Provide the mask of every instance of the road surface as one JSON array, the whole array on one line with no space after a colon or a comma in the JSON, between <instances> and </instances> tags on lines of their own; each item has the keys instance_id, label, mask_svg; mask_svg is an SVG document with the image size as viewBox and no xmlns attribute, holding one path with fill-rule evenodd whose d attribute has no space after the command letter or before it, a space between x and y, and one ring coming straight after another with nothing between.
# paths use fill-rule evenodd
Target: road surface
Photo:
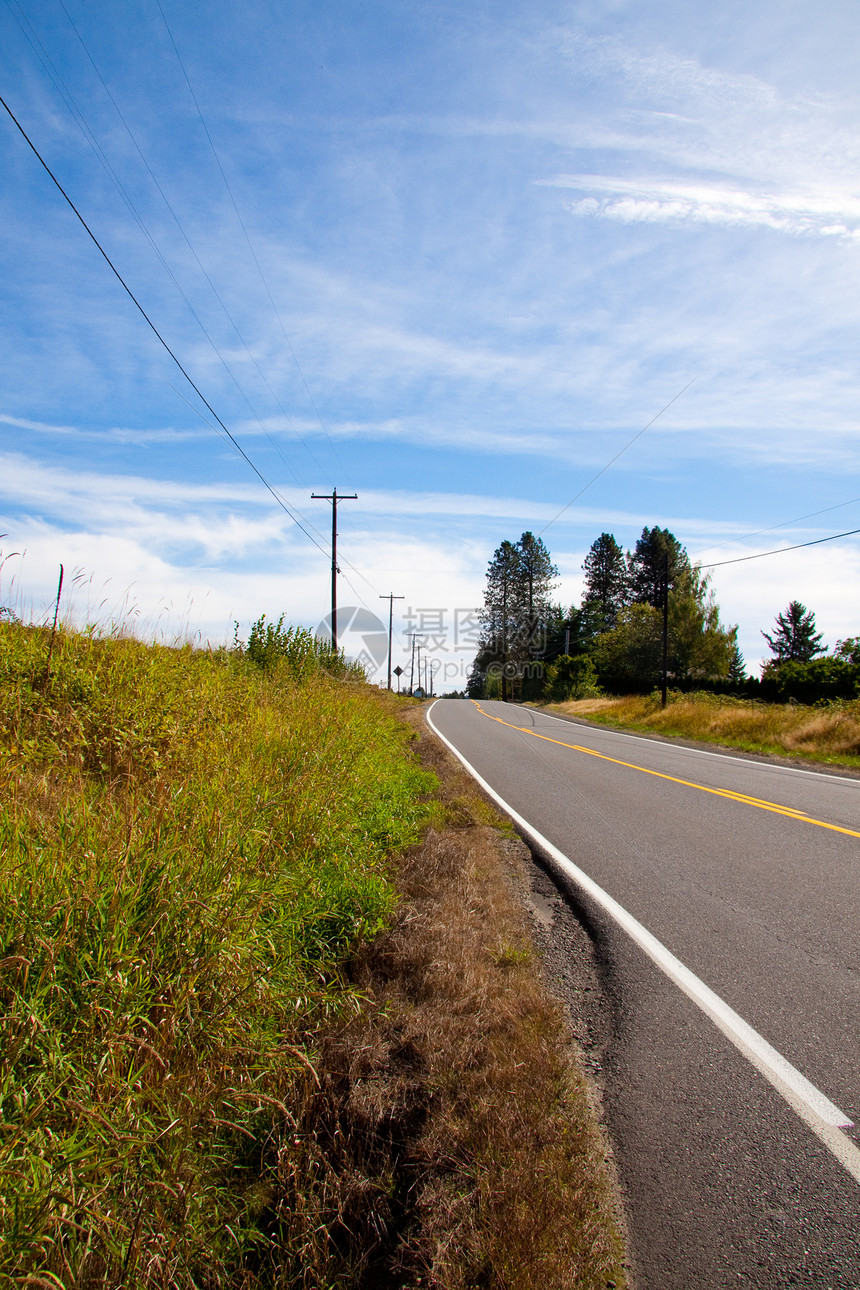
<instances>
[{"instance_id":1,"label":"road surface","mask_svg":"<svg viewBox=\"0 0 860 1290\"><path fill-rule=\"evenodd\" d=\"M586 726L506 703L445 700L431 707L429 722L512 813L556 871L590 926L614 1008L614 1033L608 1056L607 1114L626 1197L639 1290L719 1290L723 1287L860 1287L860 916L860 781L703 751Z\"/></svg>"}]
</instances>

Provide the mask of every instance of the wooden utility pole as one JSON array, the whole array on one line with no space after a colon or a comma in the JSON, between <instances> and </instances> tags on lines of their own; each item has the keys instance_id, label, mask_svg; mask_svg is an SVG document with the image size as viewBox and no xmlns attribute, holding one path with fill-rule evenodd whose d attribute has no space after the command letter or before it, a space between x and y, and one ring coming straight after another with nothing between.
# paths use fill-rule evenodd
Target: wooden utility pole
<instances>
[{"instance_id":1,"label":"wooden utility pole","mask_svg":"<svg viewBox=\"0 0 860 1290\"><path fill-rule=\"evenodd\" d=\"M388 670L387 687L390 692L392 687L391 683L392 667L392 640L393 618L393 599L404 599L404 596L397 596L390 594L388 595L380 595L379 599L388 599L390 608L389 617L389 627L388 642L389 646L388 653Z\"/></svg>"},{"instance_id":2,"label":"wooden utility pole","mask_svg":"<svg viewBox=\"0 0 860 1290\"><path fill-rule=\"evenodd\" d=\"M507 594L508 590L507 571L505 571L503 585L503 610L502 633L502 665L501 688L501 697L503 702L507 702L507 651L508 647L507 628Z\"/></svg>"},{"instance_id":3,"label":"wooden utility pole","mask_svg":"<svg viewBox=\"0 0 860 1290\"><path fill-rule=\"evenodd\" d=\"M668 607L669 585L669 557L667 552L664 557L663 602L662 659L661 694L661 705L664 709L667 704L668 656Z\"/></svg>"},{"instance_id":4,"label":"wooden utility pole","mask_svg":"<svg viewBox=\"0 0 860 1290\"><path fill-rule=\"evenodd\" d=\"M410 671L409 694L412 695L414 688L415 651L415 632L408 632L405 634L411 638L411 660Z\"/></svg>"},{"instance_id":5,"label":"wooden utility pole","mask_svg":"<svg viewBox=\"0 0 860 1290\"><path fill-rule=\"evenodd\" d=\"M323 495L311 494L312 499L329 500L332 504L332 537L331 541L332 549L331 574L331 624L332 646L335 652L338 648L337 637L337 608L336 577L339 570L337 564L336 550L337 536L337 507L338 501L347 500L357 500L357 495L338 495L336 486L331 495Z\"/></svg>"}]
</instances>

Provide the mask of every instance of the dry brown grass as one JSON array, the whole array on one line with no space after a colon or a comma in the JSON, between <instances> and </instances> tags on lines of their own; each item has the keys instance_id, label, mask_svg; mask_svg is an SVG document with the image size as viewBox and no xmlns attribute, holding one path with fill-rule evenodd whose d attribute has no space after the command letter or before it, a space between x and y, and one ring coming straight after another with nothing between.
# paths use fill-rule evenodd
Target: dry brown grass
<instances>
[{"instance_id":1,"label":"dry brown grass","mask_svg":"<svg viewBox=\"0 0 860 1290\"><path fill-rule=\"evenodd\" d=\"M860 766L860 701L835 702L821 707L811 707L799 704L773 704L705 694L683 695L675 694L664 710L655 696L633 696L622 698L587 699L551 705L552 710L584 718L599 723L696 739L755 752L791 756L849 766Z\"/></svg>"},{"instance_id":2,"label":"dry brown grass","mask_svg":"<svg viewBox=\"0 0 860 1290\"><path fill-rule=\"evenodd\" d=\"M401 902L396 924L354 964L355 978L368 996L368 1006L330 1037L322 1055L320 1089L307 1108L319 1170L327 1177L328 1207L338 1206L329 1232L340 1262L353 1263L353 1285L374 1286L567 1290L624 1286L624 1255L606 1149L583 1076L571 1061L559 1008L544 989L530 946L526 916L514 892L520 844L493 823L494 813L431 734L421 731L422 761L437 771L449 824L406 855L399 871ZM309 1273L308 1285L331 1284L320 1265Z\"/></svg>"}]
</instances>

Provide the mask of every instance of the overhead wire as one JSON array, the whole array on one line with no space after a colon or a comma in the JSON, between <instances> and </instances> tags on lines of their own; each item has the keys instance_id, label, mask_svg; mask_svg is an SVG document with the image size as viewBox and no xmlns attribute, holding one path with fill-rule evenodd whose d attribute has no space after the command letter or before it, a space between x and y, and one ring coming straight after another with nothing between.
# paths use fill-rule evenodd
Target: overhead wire
<instances>
[{"instance_id":1,"label":"overhead wire","mask_svg":"<svg viewBox=\"0 0 860 1290\"><path fill-rule=\"evenodd\" d=\"M289 506L281 498L256 464L235 437L207 399L139 301L60 182L38 150L4 98L0 95L0 105L6 112L32 152L76 217L125 292L136 308L154 335L223 432L236 452L256 474L267 490L292 521L324 555L330 555L308 530Z\"/></svg>"},{"instance_id":2,"label":"overhead wire","mask_svg":"<svg viewBox=\"0 0 860 1290\"><path fill-rule=\"evenodd\" d=\"M164 25L219 171L264 289L303 386L335 459L346 477L347 472L309 386L254 246L205 119L190 78L160 0L155 0Z\"/></svg>"},{"instance_id":3,"label":"overhead wire","mask_svg":"<svg viewBox=\"0 0 860 1290\"><path fill-rule=\"evenodd\" d=\"M317 470L322 472L323 468L298 430L290 414L285 409L251 349L207 270L201 260L174 208L152 168L127 120L63 0L58 0L74 33L120 120L139 157L170 214L178 230L223 312L261 379L293 432L295 438L301 443ZM272 446L296 481L300 482L295 470L250 404L249 400L243 395L246 403ZM238 389L238 382L228 367L229 373ZM226 368L226 362L218 351Z\"/></svg>"},{"instance_id":4,"label":"overhead wire","mask_svg":"<svg viewBox=\"0 0 860 1290\"><path fill-rule=\"evenodd\" d=\"M539 531L539 538L553 524L635 443L690 387L697 378L693 377L678 393L610 459L556 515Z\"/></svg>"},{"instance_id":5,"label":"overhead wire","mask_svg":"<svg viewBox=\"0 0 860 1290\"><path fill-rule=\"evenodd\" d=\"M203 334L213 352L259 427L298 484L299 476L269 432L163 254L139 212L135 203L107 156L65 81L29 20L16 2L26 27L15 13L10 0L6 0L7 7L63 100L73 119L94 152L137 225ZM288 422L295 429L294 424L272 390L195 250L95 62L85 44L64 3L60 1L72 28L94 69L141 159L217 300ZM306 516L293 506L294 513L325 543L326 538ZM323 469L301 437L296 433L318 470Z\"/></svg>"},{"instance_id":6,"label":"overhead wire","mask_svg":"<svg viewBox=\"0 0 860 1290\"><path fill-rule=\"evenodd\" d=\"M32 35L26 30L12 8L10 0L6 0L7 6L39 59L83 135L95 153L129 212L200 329L251 414L277 451L298 484L300 480L294 469L268 434L260 417L163 254L137 208L135 203L104 151L71 92L26 15L22 15ZM151 176L217 298L223 304L155 177L92 58L81 40L83 47ZM243 338L233 324L243 344ZM75 34L81 39L73 23ZM229 321L233 321L225 308Z\"/></svg>"},{"instance_id":7,"label":"overhead wire","mask_svg":"<svg viewBox=\"0 0 860 1290\"><path fill-rule=\"evenodd\" d=\"M107 156L44 45L23 10L16 14L9 0L6 5L103 168L255 420L298 483L298 476L268 431L152 236L134 201ZM210 420L169 381L169 386L210 429L224 439L245 460L287 516L324 555L329 554L320 542L327 542L316 526L283 498L240 444L199 388L153 322L5 100L0 98L1 104L32 151L155 336L214 419ZM59 0L70 25L134 147L221 308L279 408L318 470L323 469L276 395L196 251L65 4ZM159 9L208 140L256 266L309 399L338 462L343 465L310 390L270 290L169 27L160 4ZM343 564L375 591L375 584L359 569L341 555ZM367 602L343 571L339 570L356 598L367 607ZM310 529L321 539L318 543Z\"/></svg>"},{"instance_id":8,"label":"overhead wire","mask_svg":"<svg viewBox=\"0 0 860 1290\"><path fill-rule=\"evenodd\" d=\"M712 550L718 550L732 542L743 542L752 537L777 530L833 511L860 502L860 497L812 512L785 522L768 526L736 538L714 544L700 553L703 555ZM702 558L698 556L696 560Z\"/></svg>"},{"instance_id":9,"label":"overhead wire","mask_svg":"<svg viewBox=\"0 0 860 1290\"><path fill-rule=\"evenodd\" d=\"M84 137L90 145L127 208L251 414L298 484L298 474L271 436L154 239L131 196L110 161L45 46L17 1L18 15L8 0L7 7L48 75ZM294 506L290 506L259 470L202 394L131 290L4 100L2 105L161 344L212 414L214 425L169 382L170 386L208 427L226 439L252 467L279 505L321 551L326 551L308 530L312 530L325 543L325 536ZM65 16L145 168L216 299L278 407L317 469L324 470L269 383L199 256L63 0L59 0ZM304 387L334 455L343 469L343 464L314 399L270 289L161 4L156 0L164 25L254 262ZM375 592L375 584L343 555L342 563ZM367 607L365 599L341 570L354 595Z\"/></svg>"},{"instance_id":10,"label":"overhead wire","mask_svg":"<svg viewBox=\"0 0 860 1290\"><path fill-rule=\"evenodd\" d=\"M300 483L299 476L269 432L160 249L128 191L116 172L65 81L26 15L21 11L27 30L12 8L10 0L6 0L7 7L63 100L73 119L94 152L143 235L254 419L296 482ZM97 66L64 5L60 0L72 27L150 176L163 199L185 241L224 312L283 414L295 431L295 425L271 388L196 252ZM308 518L293 505L292 510L324 543L327 539ZM297 431L296 436L305 448L318 470L324 470ZM214 430L210 422L201 419Z\"/></svg>"},{"instance_id":11,"label":"overhead wire","mask_svg":"<svg viewBox=\"0 0 860 1290\"><path fill-rule=\"evenodd\" d=\"M722 561L703 564L698 564L698 568L715 568L767 557L821 544L860 533L860 529L855 529L826 537L766 552L754 553L754 554Z\"/></svg>"}]
</instances>

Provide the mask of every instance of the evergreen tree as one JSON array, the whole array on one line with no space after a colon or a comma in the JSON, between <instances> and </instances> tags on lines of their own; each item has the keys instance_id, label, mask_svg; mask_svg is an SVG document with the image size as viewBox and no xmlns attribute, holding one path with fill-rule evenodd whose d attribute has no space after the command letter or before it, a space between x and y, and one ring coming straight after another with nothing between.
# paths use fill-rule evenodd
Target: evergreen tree
<instances>
[{"instance_id":1,"label":"evergreen tree","mask_svg":"<svg viewBox=\"0 0 860 1290\"><path fill-rule=\"evenodd\" d=\"M729 665L728 680L734 686L739 687L746 681L747 677L746 667L744 657L739 647L735 643Z\"/></svg>"},{"instance_id":2,"label":"evergreen tree","mask_svg":"<svg viewBox=\"0 0 860 1290\"><path fill-rule=\"evenodd\" d=\"M680 576L690 569L689 558L685 549L668 529L661 529L656 526L651 529L644 527L633 553L627 553L627 571L629 582L629 595L632 603L646 604L661 610L663 602L666 562L668 557L669 587L671 591Z\"/></svg>"},{"instance_id":3,"label":"evergreen tree","mask_svg":"<svg viewBox=\"0 0 860 1290\"><path fill-rule=\"evenodd\" d=\"M485 672L494 664L499 671L502 679L502 699L507 698L507 672L517 634L519 590L518 574L519 566L519 554L514 544L505 539L496 550L488 566L482 617L484 632L479 649L479 657L482 664L481 671Z\"/></svg>"},{"instance_id":4,"label":"evergreen tree","mask_svg":"<svg viewBox=\"0 0 860 1290\"><path fill-rule=\"evenodd\" d=\"M550 599L557 570L543 541L526 531L517 542L504 541L496 550L488 567L482 614L483 632L469 682L470 693L479 693L486 689L487 677L500 675L502 699L506 699L518 691L527 662L543 655L550 633L558 630L557 611Z\"/></svg>"},{"instance_id":5,"label":"evergreen tree","mask_svg":"<svg viewBox=\"0 0 860 1290\"><path fill-rule=\"evenodd\" d=\"M547 621L551 610L550 597L558 572L542 539L528 531L523 533L516 547L519 556L518 567L519 594L524 612L523 621L528 633L528 647L533 653L545 650Z\"/></svg>"},{"instance_id":6,"label":"evergreen tree","mask_svg":"<svg viewBox=\"0 0 860 1290\"><path fill-rule=\"evenodd\" d=\"M775 658L773 662L778 664L788 661L809 661L816 655L824 652L821 642L823 634L815 631L815 615L797 600L791 602L784 613L780 613L776 619L776 629L773 636L761 632Z\"/></svg>"},{"instance_id":7,"label":"evergreen tree","mask_svg":"<svg viewBox=\"0 0 860 1290\"><path fill-rule=\"evenodd\" d=\"M670 589L668 599L668 672L676 684L728 678L736 648L736 627L723 627L709 581L696 566L691 566L684 550L678 546L673 565L670 557ZM600 683L615 692L649 691L659 681L662 659L662 602L664 574L660 571L655 605L647 601L635 601L620 610L613 628L598 635L591 648Z\"/></svg>"},{"instance_id":8,"label":"evergreen tree","mask_svg":"<svg viewBox=\"0 0 860 1290\"><path fill-rule=\"evenodd\" d=\"M682 682L728 678L736 643L737 628L724 628L720 621L719 610L710 587L709 577L702 575L698 567L687 564L677 570L672 588L669 593L668 616L669 638L669 671L676 680Z\"/></svg>"},{"instance_id":9,"label":"evergreen tree","mask_svg":"<svg viewBox=\"0 0 860 1290\"><path fill-rule=\"evenodd\" d=\"M608 631L615 627L620 612L627 602L628 588L627 568L622 549L612 534L604 532L591 546L583 564L585 575L585 588L582 600L582 610L596 632Z\"/></svg>"}]
</instances>

